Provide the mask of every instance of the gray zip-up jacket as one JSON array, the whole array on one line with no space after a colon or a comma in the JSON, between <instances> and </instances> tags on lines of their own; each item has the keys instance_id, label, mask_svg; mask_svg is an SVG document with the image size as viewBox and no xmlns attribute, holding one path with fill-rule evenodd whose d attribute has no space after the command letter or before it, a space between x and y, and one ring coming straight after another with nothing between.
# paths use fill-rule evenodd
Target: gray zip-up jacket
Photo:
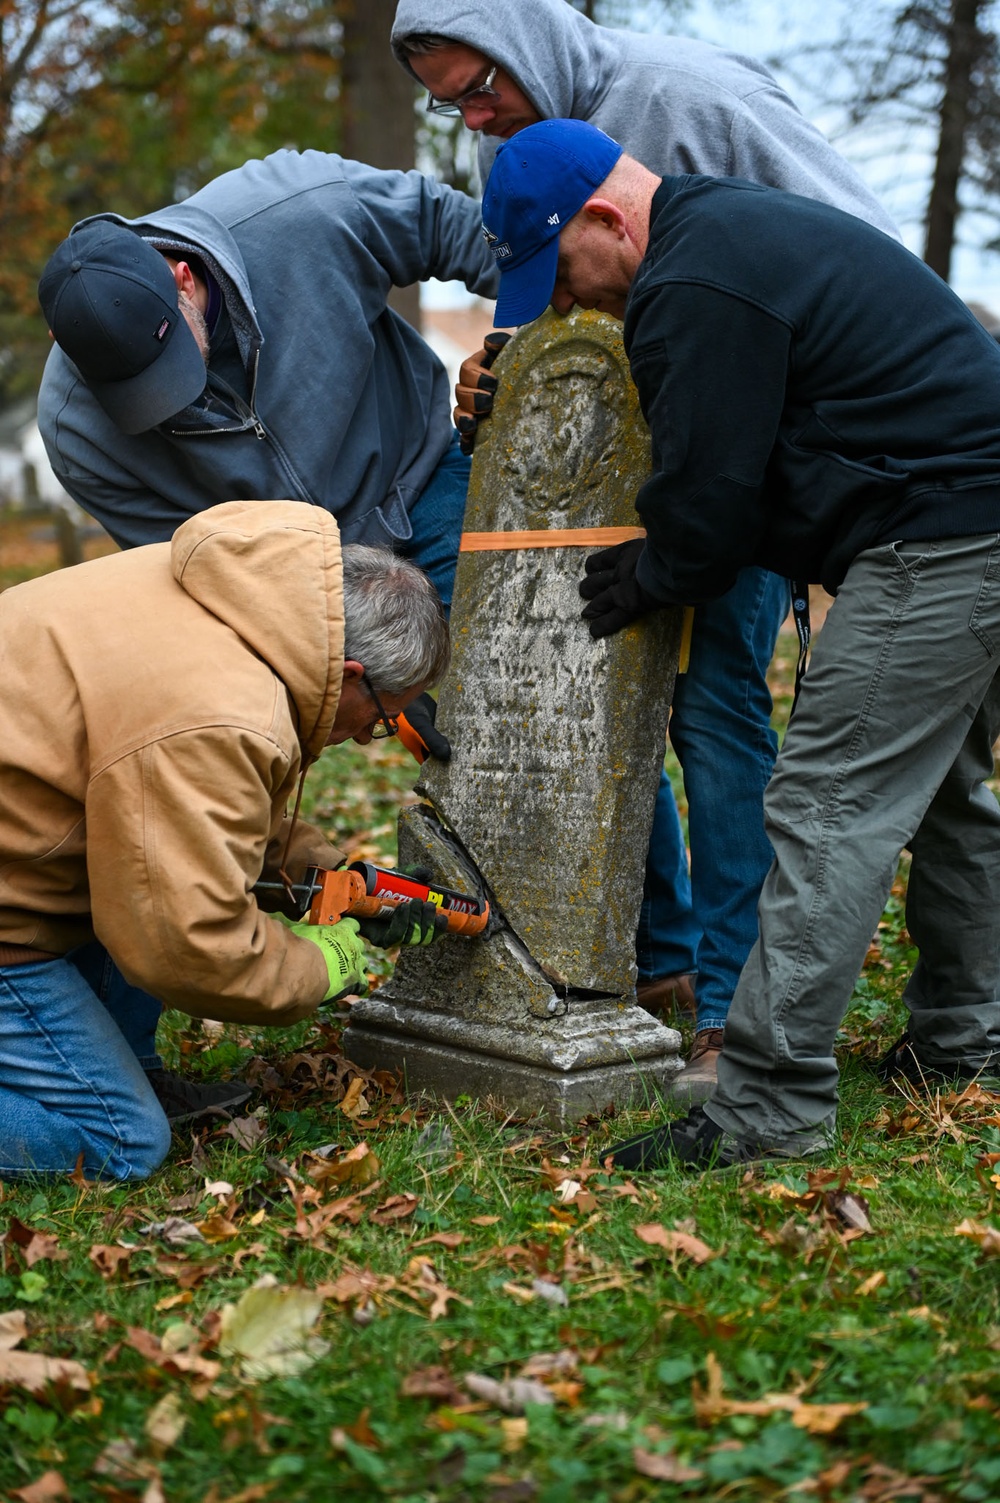
<instances>
[{"instance_id":1,"label":"gray zip-up jacket","mask_svg":"<svg viewBox=\"0 0 1000 1503\"><path fill-rule=\"evenodd\" d=\"M107 416L58 346L49 355L39 395L39 424L54 471L68 492L125 547L168 539L185 518L224 500L290 498L320 505L337 517L344 541L405 542L411 537L408 511L438 465L451 437L449 378L421 336L385 304L390 288L433 276L461 280L474 291L495 296L496 274L481 232L479 204L417 172L380 171L329 153L281 151L224 174L185 201L137 221L98 215L130 225L158 248L182 259L198 256L220 286L223 308L212 334L207 389L200 401L152 431L128 437Z\"/></svg>"},{"instance_id":2,"label":"gray zip-up jacket","mask_svg":"<svg viewBox=\"0 0 1000 1503\"><path fill-rule=\"evenodd\" d=\"M759 61L705 43L673 36L624 32L597 25L562 0L400 0L391 36L397 59L411 71L399 38L420 33L435 34L472 47L503 67L544 118L576 118L601 128L652 171L660 175L699 174L740 177L803 195L850 212L898 238L893 222L857 174L797 108ZM488 174L498 141L481 135L479 153L483 181Z\"/></svg>"}]
</instances>

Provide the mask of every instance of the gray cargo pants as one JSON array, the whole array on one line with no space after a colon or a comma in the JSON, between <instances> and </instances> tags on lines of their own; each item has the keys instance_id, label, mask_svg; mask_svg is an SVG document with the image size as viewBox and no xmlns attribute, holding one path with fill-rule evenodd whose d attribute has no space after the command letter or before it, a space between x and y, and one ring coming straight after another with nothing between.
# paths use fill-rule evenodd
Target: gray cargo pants
<instances>
[{"instance_id":1,"label":"gray cargo pants","mask_svg":"<svg viewBox=\"0 0 1000 1503\"><path fill-rule=\"evenodd\" d=\"M980 1069L1000 1047L1000 803L982 781L993 774L992 746L1000 733L1000 535L875 547L854 560L823 628L765 799L766 828L776 854L758 908L759 938L740 977L728 1018L716 1090L705 1109L730 1134L794 1154L812 1151L828 1143L835 1124L838 1073L833 1051L835 1037L887 898L903 847L913 852L906 918L921 957L905 993L916 1054L926 1064Z\"/></svg>"}]
</instances>

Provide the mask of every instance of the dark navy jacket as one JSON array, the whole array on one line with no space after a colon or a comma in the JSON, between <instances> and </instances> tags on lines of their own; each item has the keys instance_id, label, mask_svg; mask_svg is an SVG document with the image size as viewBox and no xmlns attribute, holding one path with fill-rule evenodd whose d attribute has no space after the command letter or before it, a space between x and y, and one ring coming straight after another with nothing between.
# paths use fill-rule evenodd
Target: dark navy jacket
<instances>
[{"instance_id":1,"label":"dark navy jacket","mask_svg":"<svg viewBox=\"0 0 1000 1503\"><path fill-rule=\"evenodd\" d=\"M898 539L929 539L1000 531L1000 348L947 285L899 243L853 216L804 198L734 179L681 176L665 178L653 199L649 246L631 288L623 324L627 353L652 436L654 473L636 499L649 541L638 567L639 582L664 602L697 603L723 595L744 565L757 564L789 577L818 581L834 594L854 557L866 548Z\"/></svg>"}]
</instances>

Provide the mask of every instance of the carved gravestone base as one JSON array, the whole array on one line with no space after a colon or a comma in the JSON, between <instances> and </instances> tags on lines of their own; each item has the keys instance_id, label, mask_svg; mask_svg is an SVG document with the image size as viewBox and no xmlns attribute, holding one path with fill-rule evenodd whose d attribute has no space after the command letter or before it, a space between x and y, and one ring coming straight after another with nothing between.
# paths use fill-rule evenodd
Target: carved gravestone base
<instances>
[{"instance_id":1,"label":"carved gravestone base","mask_svg":"<svg viewBox=\"0 0 1000 1503\"><path fill-rule=\"evenodd\" d=\"M635 1004L635 945L646 856L677 659L681 613L660 612L596 644L581 619L578 585L586 555L614 538L577 539L579 530L635 527L634 497L649 468L648 443L615 321L579 312L565 320L549 315L516 336L496 364L501 383L493 417L478 442L464 526L480 546L460 557L452 613L453 662L439 698L438 720L454 749L450 763L425 762L418 790L429 802L402 811L399 861L426 863L445 884L487 895L493 912L485 937L442 939L429 949L402 952L391 982L354 1006L344 1048L361 1065L402 1068L409 1089L500 1101L511 1111L543 1114L560 1123L615 1106L644 1103L667 1091L681 1066L678 1033L658 1023ZM544 535L546 546L502 536L525 531Z\"/></svg>"}]
</instances>

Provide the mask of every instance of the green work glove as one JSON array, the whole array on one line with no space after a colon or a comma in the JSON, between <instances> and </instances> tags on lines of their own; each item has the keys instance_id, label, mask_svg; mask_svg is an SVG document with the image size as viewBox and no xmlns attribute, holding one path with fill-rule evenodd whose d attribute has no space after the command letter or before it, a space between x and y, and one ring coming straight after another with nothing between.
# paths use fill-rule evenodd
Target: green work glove
<instances>
[{"instance_id":1,"label":"green work glove","mask_svg":"<svg viewBox=\"0 0 1000 1503\"><path fill-rule=\"evenodd\" d=\"M368 992L365 952L359 937L359 925L356 919L347 917L332 925L318 925L303 921L286 925L292 932L318 946L322 953L328 970L330 986L322 1001L329 1002L349 993L364 995Z\"/></svg>"},{"instance_id":2,"label":"green work glove","mask_svg":"<svg viewBox=\"0 0 1000 1503\"><path fill-rule=\"evenodd\" d=\"M357 922L360 933L370 943L383 949L398 945L428 945L447 929L447 919L436 905L430 902L413 899L400 904L389 914L372 918L362 918Z\"/></svg>"}]
</instances>

